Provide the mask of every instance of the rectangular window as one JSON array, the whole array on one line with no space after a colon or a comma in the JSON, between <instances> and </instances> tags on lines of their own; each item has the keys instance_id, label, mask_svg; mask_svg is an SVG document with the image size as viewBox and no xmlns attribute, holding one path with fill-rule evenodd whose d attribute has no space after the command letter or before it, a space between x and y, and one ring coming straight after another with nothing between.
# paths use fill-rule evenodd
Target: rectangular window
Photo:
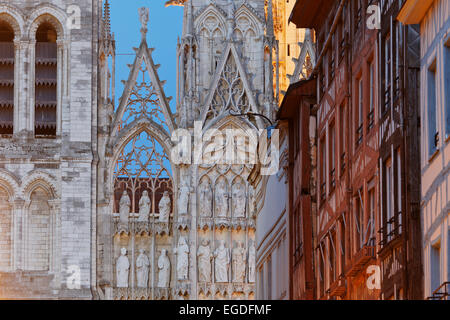
<instances>
[{"instance_id":1,"label":"rectangular window","mask_svg":"<svg viewBox=\"0 0 450 320\"><path fill-rule=\"evenodd\" d=\"M332 283L336 280L337 276L336 256L336 244L337 246L336 239L336 231L332 230L330 240L330 245L329 249L330 253L330 265L331 263L330 270L330 283Z\"/></svg>"},{"instance_id":2,"label":"rectangular window","mask_svg":"<svg viewBox=\"0 0 450 320\"><path fill-rule=\"evenodd\" d=\"M403 40L402 33L403 27L402 29L402 25L399 21L396 25L395 35L396 39L395 47L395 74L394 78L395 84L395 98L398 98L400 94L400 79L401 71L400 64L401 66L402 56L401 45Z\"/></svg>"},{"instance_id":3,"label":"rectangular window","mask_svg":"<svg viewBox=\"0 0 450 320\"><path fill-rule=\"evenodd\" d=\"M393 170L390 158L385 165L385 181L386 191L385 195L386 199L386 225L387 223L386 230L386 234L388 242L392 240L392 235L394 220L393 196Z\"/></svg>"},{"instance_id":4,"label":"rectangular window","mask_svg":"<svg viewBox=\"0 0 450 320\"><path fill-rule=\"evenodd\" d=\"M364 232L364 211L362 195L362 190L360 190L358 195L356 196L355 200L356 204L355 213L355 230L356 234L355 238L356 244L356 252L360 250L364 244L363 238Z\"/></svg>"},{"instance_id":5,"label":"rectangular window","mask_svg":"<svg viewBox=\"0 0 450 320\"><path fill-rule=\"evenodd\" d=\"M431 246L430 259L431 267L430 265L431 272L430 276L431 276L430 282L431 288L431 294L437 289L438 289L441 284L440 275L441 271L440 262L440 254L441 248L440 243Z\"/></svg>"},{"instance_id":6,"label":"rectangular window","mask_svg":"<svg viewBox=\"0 0 450 320\"><path fill-rule=\"evenodd\" d=\"M383 111L387 110L390 106L391 102L391 63L392 65L391 58L391 40L389 35L385 38L384 45L384 55L385 59L384 78L384 106Z\"/></svg>"},{"instance_id":7,"label":"rectangular window","mask_svg":"<svg viewBox=\"0 0 450 320\"><path fill-rule=\"evenodd\" d=\"M335 34L333 33L331 37L331 42L329 52L329 68L330 80L331 82L334 78L335 74L335 53L334 49L335 45Z\"/></svg>"},{"instance_id":8,"label":"rectangular window","mask_svg":"<svg viewBox=\"0 0 450 320\"><path fill-rule=\"evenodd\" d=\"M428 124L428 134L429 152L429 156L433 155L436 151L439 143L439 134L437 130L436 115L437 111L436 88L436 61L434 61L429 68L427 74L427 100L428 104L427 108Z\"/></svg>"},{"instance_id":9,"label":"rectangular window","mask_svg":"<svg viewBox=\"0 0 450 320\"><path fill-rule=\"evenodd\" d=\"M444 78L445 98L445 121L446 137L447 139L450 135L450 39L449 39L444 47L444 60L445 58L444 65Z\"/></svg>"},{"instance_id":10,"label":"rectangular window","mask_svg":"<svg viewBox=\"0 0 450 320\"><path fill-rule=\"evenodd\" d=\"M299 262L303 254L303 232L302 217L301 212L298 208L294 213L294 231L295 233L294 237L295 241L295 249L294 256L295 264Z\"/></svg>"},{"instance_id":11,"label":"rectangular window","mask_svg":"<svg viewBox=\"0 0 450 320\"><path fill-rule=\"evenodd\" d=\"M320 91L321 99L325 93L326 87L325 70L324 63L322 63L320 69L319 75L320 87Z\"/></svg>"},{"instance_id":12,"label":"rectangular window","mask_svg":"<svg viewBox=\"0 0 450 320\"><path fill-rule=\"evenodd\" d=\"M375 102L375 98L376 94L375 89L375 80L376 82L375 75L375 66L374 62L371 62L369 66L369 73L370 93L369 102L368 123L368 128L369 130L373 128L374 124L375 114L374 116Z\"/></svg>"},{"instance_id":13,"label":"rectangular window","mask_svg":"<svg viewBox=\"0 0 450 320\"><path fill-rule=\"evenodd\" d=\"M358 99L357 106L357 123L358 125L356 133L357 141L356 139L356 144L359 145L362 143L363 133L363 108L364 104L363 87L363 78L361 75L361 78L357 80L358 87L357 98Z\"/></svg>"},{"instance_id":14,"label":"rectangular window","mask_svg":"<svg viewBox=\"0 0 450 320\"><path fill-rule=\"evenodd\" d=\"M320 294L319 298L323 296L325 293L325 262L323 250L323 245L322 242L319 246L318 255L319 253L319 270L320 290Z\"/></svg>"},{"instance_id":15,"label":"rectangular window","mask_svg":"<svg viewBox=\"0 0 450 320\"><path fill-rule=\"evenodd\" d=\"M321 175L320 184L321 182L320 188L320 192L321 200L324 200L326 197L326 147L325 140L326 139L322 138L320 144L320 148L321 158L320 163L321 169L320 171Z\"/></svg>"},{"instance_id":16,"label":"rectangular window","mask_svg":"<svg viewBox=\"0 0 450 320\"><path fill-rule=\"evenodd\" d=\"M401 152L399 148L396 153L397 157L397 212L398 210L397 216L398 214L397 223L397 230L398 234L402 234L402 181L402 171L401 156Z\"/></svg>"},{"instance_id":17,"label":"rectangular window","mask_svg":"<svg viewBox=\"0 0 450 320\"><path fill-rule=\"evenodd\" d=\"M344 219L345 213L342 214L342 218L340 221L340 246L341 260L340 262L341 266L340 270L341 274L343 274L345 269L345 263L346 245L345 246L346 229Z\"/></svg>"},{"instance_id":18,"label":"rectangular window","mask_svg":"<svg viewBox=\"0 0 450 320\"><path fill-rule=\"evenodd\" d=\"M346 153L345 149L346 139L346 122L345 105L342 105L339 109L339 125L340 145L340 159L341 171L341 175L344 173L345 169L345 159Z\"/></svg>"},{"instance_id":19,"label":"rectangular window","mask_svg":"<svg viewBox=\"0 0 450 320\"><path fill-rule=\"evenodd\" d=\"M344 17L342 17L341 21L338 28L339 32L339 62L340 60L341 62L345 55L345 46L346 48L345 39L345 34Z\"/></svg>"},{"instance_id":20,"label":"rectangular window","mask_svg":"<svg viewBox=\"0 0 450 320\"><path fill-rule=\"evenodd\" d=\"M374 238L375 236L373 232L374 228L375 218L376 203L375 196L375 188L373 187L368 191L369 203L369 219L368 226L366 231L367 237L367 242L368 240L370 246L373 246L374 244L375 239Z\"/></svg>"},{"instance_id":21,"label":"rectangular window","mask_svg":"<svg viewBox=\"0 0 450 320\"><path fill-rule=\"evenodd\" d=\"M329 156L330 166L330 191L334 190L334 189L336 185L336 171L335 167L336 141L336 137L335 126L333 122L330 126L329 131L330 129L329 138L330 136L329 142L330 158Z\"/></svg>"}]
</instances>

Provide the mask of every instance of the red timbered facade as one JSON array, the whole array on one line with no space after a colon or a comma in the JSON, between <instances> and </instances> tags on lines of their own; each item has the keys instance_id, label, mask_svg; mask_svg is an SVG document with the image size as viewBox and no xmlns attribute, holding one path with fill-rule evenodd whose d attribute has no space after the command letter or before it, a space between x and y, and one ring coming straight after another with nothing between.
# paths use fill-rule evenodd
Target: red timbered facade
<instances>
[{"instance_id":1,"label":"red timbered facade","mask_svg":"<svg viewBox=\"0 0 450 320\"><path fill-rule=\"evenodd\" d=\"M279 111L278 118L282 121L286 121L289 129L289 166L288 170L289 184L289 222L291 236L289 246L289 268L292 281L290 285L290 295L291 299L310 300L314 299L314 291L315 285L313 267L313 219L312 212L315 212L316 204L316 196L314 186L314 175L316 162L313 156L316 145L315 130L310 130L310 123L315 121L315 112L314 108L316 87L316 79L303 80L293 84L289 87Z\"/></svg>"},{"instance_id":2,"label":"red timbered facade","mask_svg":"<svg viewBox=\"0 0 450 320\"><path fill-rule=\"evenodd\" d=\"M380 86L379 90L380 102L380 157L379 161L380 173L380 220L378 252L381 263L381 299L423 299L423 281L420 212L420 184L419 111L419 90L420 50L419 31L417 25L404 26L396 18L404 1L394 1L382 0L381 4L381 29L379 34L380 70Z\"/></svg>"},{"instance_id":3,"label":"red timbered facade","mask_svg":"<svg viewBox=\"0 0 450 320\"><path fill-rule=\"evenodd\" d=\"M311 207L315 299L386 299L421 298L422 287L419 208L420 186L418 123L418 33L414 26L403 27L396 19L402 1L345 0L333 1L323 0L314 1L298 0L290 19L299 27L314 29L318 56L312 77L316 82L317 101L314 109L316 116L316 146L312 159L318 159L310 185L313 203ZM381 28L370 27L367 22L373 18L373 11L367 9L374 4L381 10Z\"/></svg>"}]
</instances>

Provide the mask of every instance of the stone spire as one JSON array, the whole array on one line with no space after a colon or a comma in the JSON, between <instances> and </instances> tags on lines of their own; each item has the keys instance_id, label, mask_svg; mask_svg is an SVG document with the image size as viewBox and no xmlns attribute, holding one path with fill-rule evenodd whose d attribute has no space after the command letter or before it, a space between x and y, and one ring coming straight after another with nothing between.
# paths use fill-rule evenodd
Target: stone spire
<instances>
[{"instance_id":1,"label":"stone spire","mask_svg":"<svg viewBox=\"0 0 450 320\"><path fill-rule=\"evenodd\" d=\"M187 10L186 8L187 12L186 20L187 18L186 36L188 37L192 37L194 34L194 29L193 31L194 26L193 7L193 0L189 0L191 1L188 1Z\"/></svg>"},{"instance_id":2,"label":"stone spire","mask_svg":"<svg viewBox=\"0 0 450 320\"><path fill-rule=\"evenodd\" d=\"M268 10L267 15L266 30L266 34L268 38L274 38L274 26L273 11L273 7L272 0L268 0Z\"/></svg>"},{"instance_id":3,"label":"stone spire","mask_svg":"<svg viewBox=\"0 0 450 320\"><path fill-rule=\"evenodd\" d=\"M110 5L108 0L106 0L104 4L103 20L103 24L104 38L110 38L111 34L111 26L110 9Z\"/></svg>"}]
</instances>

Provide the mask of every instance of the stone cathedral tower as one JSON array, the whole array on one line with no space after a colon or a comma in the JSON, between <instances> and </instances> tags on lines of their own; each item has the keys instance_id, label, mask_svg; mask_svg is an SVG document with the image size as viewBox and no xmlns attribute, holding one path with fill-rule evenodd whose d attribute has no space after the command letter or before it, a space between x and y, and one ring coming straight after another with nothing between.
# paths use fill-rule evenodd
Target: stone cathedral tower
<instances>
[{"instance_id":1,"label":"stone cathedral tower","mask_svg":"<svg viewBox=\"0 0 450 320\"><path fill-rule=\"evenodd\" d=\"M148 8L139 9L141 41L135 52L135 59L117 106L115 86L115 39L112 33L108 1L78 0L74 6L59 0L16 0L12 3L0 2L0 167L0 298L149 299L253 299L255 295L255 195L247 180L254 163L224 160L216 157L217 149L210 149L213 140L204 140L199 154L212 161L180 161L176 158L177 134L186 133L191 135L188 145L198 146L195 133L205 136L212 130L223 132L230 129L242 133L267 128L276 111L272 63L277 46L274 36L271 1L257 0L204 0L174 1L184 6L183 33L177 47L177 79L168 79L177 83L176 110L171 109L161 80L148 43ZM227 137L222 146L252 159L257 151L250 147L252 139L239 140L237 136Z\"/></svg>"},{"instance_id":2,"label":"stone cathedral tower","mask_svg":"<svg viewBox=\"0 0 450 320\"><path fill-rule=\"evenodd\" d=\"M91 299L95 281L92 234L92 228L96 215L95 197L97 152L95 138L97 130L97 53L99 16L101 11L99 1L89 0L72 1L50 0L20 0L8 1L0 0L0 298L66 298Z\"/></svg>"},{"instance_id":3,"label":"stone cathedral tower","mask_svg":"<svg viewBox=\"0 0 450 320\"><path fill-rule=\"evenodd\" d=\"M246 116L236 118L236 114L257 114L272 119L277 103L274 98L272 56L275 52L276 44L273 34L273 23L271 1L266 5L264 0L229 1L192 0L184 2L184 20L183 33L178 45L177 110L179 127L187 129L198 127L204 132L217 129L223 132L231 129L243 131L268 127L268 121L261 116L250 117ZM252 299L255 295L255 196L247 180L252 167L250 163L222 162L181 166L180 170L187 172L182 178L193 187L190 227L176 231L188 237L194 254L192 258L190 298L209 299ZM222 276L216 265L222 263L217 255L212 261L212 274L205 277L202 264L204 246L213 252L225 247L230 254L226 277ZM207 146L202 151L208 153Z\"/></svg>"}]
</instances>

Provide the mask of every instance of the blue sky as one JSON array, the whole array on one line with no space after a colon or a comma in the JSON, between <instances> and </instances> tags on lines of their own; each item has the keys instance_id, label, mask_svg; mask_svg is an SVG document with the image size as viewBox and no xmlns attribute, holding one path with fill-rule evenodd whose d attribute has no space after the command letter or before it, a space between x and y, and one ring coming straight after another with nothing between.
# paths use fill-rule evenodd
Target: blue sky
<instances>
[{"instance_id":1,"label":"blue sky","mask_svg":"<svg viewBox=\"0 0 450 320\"><path fill-rule=\"evenodd\" d=\"M148 46L156 49L152 55L155 64L161 64L158 73L161 80L167 80L164 90L167 96L173 96L173 100L170 102L172 111L175 111L176 85L176 52L177 36L181 37L182 27L183 7L173 6L164 8L165 0L110 0L112 32L115 32L116 46L116 101L122 95L124 86L120 80L128 80L130 70L126 64L132 64L135 57L133 47L139 47L141 37L138 10L141 7L148 7L150 12L147 39Z\"/></svg>"}]
</instances>

